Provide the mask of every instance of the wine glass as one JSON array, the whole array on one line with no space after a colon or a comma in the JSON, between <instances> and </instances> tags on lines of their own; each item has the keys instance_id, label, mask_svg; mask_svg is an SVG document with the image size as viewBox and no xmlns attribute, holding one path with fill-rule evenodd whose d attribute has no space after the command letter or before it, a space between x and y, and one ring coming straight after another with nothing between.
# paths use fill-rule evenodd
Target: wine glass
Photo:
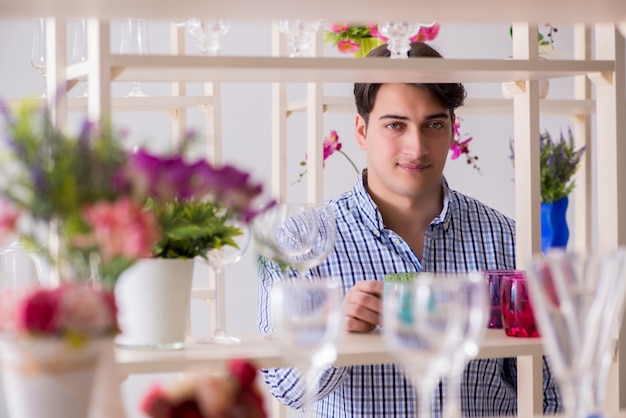
<instances>
[{"instance_id":1,"label":"wine glass","mask_svg":"<svg viewBox=\"0 0 626 418\"><path fill-rule=\"evenodd\" d=\"M461 307L459 295L459 279L429 274L421 274L413 281L386 282L383 297L383 320L382 331L385 344L403 366L405 374L411 379L415 387L419 413L422 418L430 418L433 392L441 377L446 371L453 355L461 343L462 325L461 316L465 313Z\"/></svg>"},{"instance_id":2,"label":"wine glass","mask_svg":"<svg viewBox=\"0 0 626 418\"><path fill-rule=\"evenodd\" d=\"M31 57L31 63L34 69L43 77L44 83L44 90L41 96L42 98L46 98L47 86L46 53L46 22L45 18L35 18L33 21L33 33Z\"/></svg>"},{"instance_id":3,"label":"wine glass","mask_svg":"<svg viewBox=\"0 0 626 418\"><path fill-rule=\"evenodd\" d=\"M299 263L313 247L317 239L318 231L317 213L314 204L302 203L278 203L257 216L252 223L252 234L259 250L264 257L277 263L285 277L289 269L300 265L300 272L304 268L303 263Z\"/></svg>"},{"instance_id":4,"label":"wine glass","mask_svg":"<svg viewBox=\"0 0 626 418\"><path fill-rule=\"evenodd\" d=\"M236 245L224 245L219 248L214 248L207 252L207 260L200 258L199 260L208 264L212 271L215 283L215 297L212 304L215 323L215 327L212 331L212 335L207 337L200 338L196 342L202 344L237 344L241 342L238 338L226 335L225 326L222 315L222 301L220 296L222 287L224 286L224 269L226 265L233 264L239 261L247 249L250 239L250 234L248 226L240 220L232 219L225 226L239 229L240 233L232 238Z\"/></svg>"},{"instance_id":5,"label":"wine glass","mask_svg":"<svg viewBox=\"0 0 626 418\"><path fill-rule=\"evenodd\" d=\"M479 347L489 323L490 304L489 285L485 273L474 272L459 275L459 305L463 312L460 317L462 331L461 336L462 340L457 349L453 352L447 375L449 385L447 401L444 406L443 414L444 418L461 418L462 413L459 401L462 377L465 367L470 360L476 357L479 351Z\"/></svg>"},{"instance_id":6,"label":"wine glass","mask_svg":"<svg viewBox=\"0 0 626 418\"><path fill-rule=\"evenodd\" d=\"M278 25L279 31L287 36L287 40L290 57L304 57L310 55L310 49L313 42L313 38L320 27L323 19L315 19L313 20L279 20Z\"/></svg>"},{"instance_id":7,"label":"wine glass","mask_svg":"<svg viewBox=\"0 0 626 418\"><path fill-rule=\"evenodd\" d=\"M145 55L149 54L149 44L147 23L146 19L140 18L129 18L126 22L122 34L122 38L120 52L122 54L141 55ZM146 97L147 95L141 90L139 82L134 81L132 84L132 88L130 93L125 97Z\"/></svg>"},{"instance_id":8,"label":"wine glass","mask_svg":"<svg viewBox=\"0 0 626 418\"><path fill-rule=\"evenodd\" d=\"M329 204L323 203L313 208L315 214L317 226L318 226L316 237L310 249L304 254L294 256L291 263L296 271L298 277L304 277L305 273L312 268L320 264L330 253L335 246L337 231L336 219L333 212L333 208Z\"/></svg>"},{"instance_id":9,"label":"wine glass","mask_svg":"<svg viewBox=\"0 0 626 418\"><path fill-rule=\"evenodd\" d=\"M227 33L230 27L229 21L220 19L209 19L201 20L194 18L187 21L185 26L189 34L196 38L201 54L205 55L214 56L219 55L220 47L219 38Z\"/></svg>"},{"instance_id":10,"label":"wine glass","mask_svg":"<svg viewBox=\"0 0 626 418\"><path fill-rule=\"evenodd\" d=\"M84 18L79 18L75 20L73 35L72 55L72 59L73 63L79 63L87 61L87 20ZM88 87L86 82L85 85L85 89L83 93L80 97L87 97Z\"/></svg>"},{"instance_id":11,"label":"wine glass","mask_svg":"<svg viewBox=\"0 0 626 418\"><path fill-rule=\"evenodd\" d=\"M566 417L585 417L598 412L600 405L595 404L596 398L593 393L593 387L603 384L596 375L594 384L594 369L600 367L607 354L606 348L611 346L611 340L615 338L615 332L605 332L604 323L609 318L614 318L612 325L618 326L621 318L616 318L616 311L623 308L623 301L626 296L625 289L621 284L626 280L622 255L618 254L602 255L594 253L584 256L553 247L543 256L537 255L531 260L528 278L533 309L548 358L558 380L564 397Z\"/></svg>"},{"instance_id":12,"label":"wine glass","mask_svg":"<svg viewBox=\"0 0 626 418\"><path fill-rule=\"evenodd\" d=\"M300 373L304 392L303 405L305 416L312 415L312 408L307 408L312 402L316 391L318 374L325 367L333 363L336 358L342 328L342 290L339 279L333 278L306 278L304 279L287 279L277 282L271 289L271 306L273 335L287 364L293 365Z\"/></svg>"}]
</instances>

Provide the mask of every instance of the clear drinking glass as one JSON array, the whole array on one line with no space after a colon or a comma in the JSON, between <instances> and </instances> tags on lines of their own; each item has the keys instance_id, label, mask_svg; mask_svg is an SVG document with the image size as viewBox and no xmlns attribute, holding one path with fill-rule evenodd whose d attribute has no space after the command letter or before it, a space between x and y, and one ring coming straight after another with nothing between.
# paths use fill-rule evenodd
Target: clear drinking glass
<instances>
[{"instance_id":1,"label":"clear drinking glass","mask_svg":"<svg viewBox=\"0 0 626 418\"><path fill-rule=\"evenodd\" d=\"M593 387L603 384L595 371L606 357L606 348L611 346L611 342L616 336L615 332L604 332L604 321L608 318L616 318L612 325L619 325L620 319L616 315L617 309L623 309L626 287L622 285L626 278L622 253L602 255L592 253L586 256L555 248L548 251L545 256L536 256L531 260L528 278L534 310L544 346L551 366L560 384L565 403L565 416L579 418L599 413L601 407L594 396Z\"/></svg>"},{"instance_id":2,"label":"clear drinking glass","mask_svg":"<svg viewBox=\"0 0 626 418\"><path fill-rule=\"evenodd\" d=\"M404 59L408 58L408 53L410 49L410 38L417 34L421 25L415 22L393 21L383 21L378 24L379 33L383 36L388 39L388 47L391 59Z\"/></svg>"},{"instance_id":3,"label":"clear drinking glass","mask_svg":"<svg viewBox=\"0 0 626 418\"><path fill-rule=\"evenodd\" d=\"M72 56L72 63L78 63L85 62L87 59L87 20L84 18L75 19L73 35ZM85 85L85 89L83 93L80 97L87 97L88 87L86 82Z\"/></svg>"},{"instance_id":4,"label":"clear drinking glass","mask_svg":"<svg viewBox=\"0 0 626 418\"><path fill-rule=\"evenodd\" d=\"M456 278L429 274L419 274L414 281L389 282L385 284L383 299L383 323L382 330L385 343L404 368L406 374L413 382L415 387L420 418L430 418L433 391L442 376L447 370L454 354L460 346L462 339L462 317L464 313L460 303L459 290L460 281Z\"/></svg>"},{"instance_id":5,"label":"clear drinking glass","mask_svg":"<svg viewBox=\"0 0 626 418\"><path fill-rule=\"evenodd\" d=\"M290 57L303 57L310 56L310 51L314 36L321 26L322 19L315 19L313 20L280 20L278 23L279 30L287 36L287 40Z\"/></svg>"},{"instance_id":6,"label":"clear drinking glass","mask_svg":"<svg viewBox=\"0 0 626 418\"><path fill-rule=\"evenodd\" d=\"M303 268L301 262L304 257L313 247L318 236L318 227L317 214L314 204L302 203L278 203L271 208L256 217L252 224L252 234L259 250L264 257L277 263L281 270L285 277L289 268Z\"/></svg>"},{"instance_id":7,"label":"clear drinking glass","mask_svg":"<svg viewBox=\"0 0 626 418\"><path fill-rule=\"evenodd\" d=\"M307 408L312 402L317 386L317 378L322 369L335 361L342 328L342 307L343 293L338 278L304 278L302 279L288 279L277 282L271 289L271 308L274 339L279 346L286 363L292 365L300 372L304 395L303 405L306 416L312 415L312 408Z\"/></svg>"},{"instance_id":8,"label":"clear drinking glass","mask_svg":"<svg viewBox=\"0 0 626 418\"><path fill-rule=\"evenodd\" d=\"M34 69L43 77L44 83L44 90L41 97L45 99L47 90L46 47L46 22L45 18L35 18L33 21L33 34L31 56L31 63Z\"/></svg>"},{"instance_id":9,"label":"clear drinking glass","mask_svg":"<svg viewBox=\"0 0 626 418\"><path fill-rule=\"evenodd\" d=\"M136 55L145 55L149 54L149 42L147 20L142 18L129 18L125 23L122 33L122 38L120 52L121 54ZM139 82L132 82L132 87L131 92L125 97L146 97L147 95L141 90Z\"/></svg>"},{"instance_id":10,"label":"clear drinking glass","mask_svg":"<svg viewBox=\"0 0 626 418\"><path fill-rule=\"evenodd\" d=\"M212 331L212 335L198 339L196 343L207 344L236 344L241 343L239 339L226 334L224 321L222 317L222 304L224 301L220 299L221 290L224 285L224 272L225 266L239 261L247 249L250 241L250 234L248 226L240 221L234 219L225 226L240 228L241 234L232 238L238 246L225 245L220 248L211 249L207 254L207 260L199 259L209 265L212 271L215 282L215 297L212 304L215 321L215 327Z\"/></svg>"},{"instance_id":11,"label":"clear drinking glass","mask_svg":"<svg viewBox=\"0 0 626 418\"><path fill-rule=\"evenodd\" d=\"M476 272L458 275L460 282L459 286L460 306L463 311L461 315L462 340L457 350L453 354L447 376L449 384L448 397L444 406L443 414L444 418L462 418L462 413L459 401L460 397L461 381L464 370L469 361L477 356L481 342L489 323L490 303L488 284L484 274Z\"/></svg>"},{"instance_id":12,"label":"clear drinking glass","mask_svg":"<svg viewBox=\"0 0 626 418\"><path fill-rule=\"evenodd\" d=\"M219 55L220 47L220 37L226 34L230 27L229 21L220 19L207 19L203 20L192 18L187 21L185 25L189 34L193 36L196 40L200 49L201 54L205 55L214 56Z\"/></svg>"}]
</instances>

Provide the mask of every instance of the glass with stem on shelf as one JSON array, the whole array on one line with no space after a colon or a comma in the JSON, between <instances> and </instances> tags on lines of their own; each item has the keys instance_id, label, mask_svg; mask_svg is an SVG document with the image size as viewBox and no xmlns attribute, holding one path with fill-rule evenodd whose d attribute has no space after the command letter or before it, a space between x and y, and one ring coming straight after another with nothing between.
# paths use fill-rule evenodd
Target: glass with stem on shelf
<instances>
[{"instance_id":1,"label":"glass with stem on shelf","mask_svg":"<svg viewBox=\"0 0 626 418\"><path fill-rule=\"evenodd\" d=\"M226 34L230 27L229 21L221 19L202 19L192 18L187 20L185 25L187 32L195 38L202 55L214 56L218 56L221 48L220 41L220 37Z\"/></svg>"},{"instance_id":2,"label":"glass with stem on shelf","mask_svg":"<svg viewBox=\"0 0 626 418\"><path fill-rule=\"evenodd\" d=\"M145 55L149 54L149 44L147 20L142 18L128 18L125 22L122 33L122 37L120 51L121 54L134 55ZM133 81L131 92L125 97L145 97L147 96L141 89L139 81Z\"/></svg>"},{"instance_id":3,"label":"glass with stem on shelf","mask_svg":"<svg viewBox=\"0 0 626 418\"><path fill-rule=\"evenodd\" d=\"M298 270L297 266L302 266L301 261L314 246L318 235L318 222L315 204L303 203L277 203L254 219L251 227L253 237L260 253L267 259L277 264L285 278L290 268Z\"/></svg>"},{"instance_id":4,"label":"glass with stem on shelf","mask_svg":"<svg viewBox=\"0 0 626 418\"><path fill-rule=\"evenodd\" d=\"M277 281L271 289L271 317L274 340L278 345L286 364L294 367L300 374L300 381L303 392L301 407L305 417L313 416L313 407L319 376L323 369L333 363L336 359L342 328L342 307L343 293L339 279L333 277L325 278L284 279Z\"/></svg>"},{"instance_id":5,"label":"glass with stem on shelf","mask_svg":"<svg viewBox=\"0 0 626 418\"><path fill-rule=\"evenodd\" d=\"M47 73L46 62L47 64L46 55L46 18L35 18L33 21L33 32L31 56L31 64L36 71L43 77L44 85L44 89L41 97L45 98L47 94Z\"/></svg>"},{"instance_id":6,"label":"glass with stem on shelf","mask_svg":"<svg viewBox=\"0 0 626 418\"><path fill-rule=\"evenodd\" d=\"M461 388L463 372L468 362L476 357L479 351L480 345L489 323L490 299L487 279L484 273L473 272L459 275L459 305L462 310L461 317L461 342L453 353L447 372L448 388L448 396L443 407L443 418L462 418L462 413L460 401L461 397Z\"/></svg>"},{"instance_id":7,"label":"glass with stem on shelf","mask_svg":"<svg viewBox=\"0 0 626 418\"><path fill-rule=\"evenodd\" d=\"M231 219L226 223L225 227L233 227L239 229L241 233L231 238L236 245L224 245L219 248L214 248L208 251L206 261L202 258L197 258L202 262L207 264L212 271L214 282L214 289L215 295L211 304L213 309L214 327L210 336L199 338L196 342L202 344L237 344L241 342L238 338L227 335L224 322L222 306L224 302L221 297L223 286L224 288L224 271L226 266L238 262L242 257L248 247L250 239L250 234L248 226L243 222L236 219Z\"/></svg>"},{"instance_id":8,"label":"glass with stem on shelf","mask_svg":"<svg viewBox=\"0 0 626 418\"><path fill-rule=\"evenodd\" d=\"M298 19L294 20L278 20L278 27L280 32L286 34L289 53L289 57L303 57L310 56L311 47L316 33L319 29L323 19L301 20Z\"/></svg>"},{"instance_id":9,"label":"glass with stem on shelf","mask_svg":"<svg viewBox=\"0 0 626 418\"><path fill-rule=\"evenodd\" d=\"M568 418L586 418L590 416L602 416L603 391L607 378L604 367L614 354L614 345L622 316L626 295L626 253L623 249L610 253L602 254L595 252L584 255L558 248L552 248L544 255L537 255L531 260L528 277L533 308L549 363L559 383L564 400L564 416Z\"/></svg>"},{"instance_id":10,"label":"glass with stem on shelf","mask_svg":"<svg viewBox=\"0 0 626 418\"><path fill-rule=\"evenodd\" d=\"M436 386L448 368L455 352L460 346L462 339L462 320L461 316L465 313L461 307L459 294L460 280L456 277L421 273L412 281L396 281L384 283L382 333L385 344L401 365L407 378L411 380L416 391L418 417L431 418L432 408L432 397Z\"/></svg>"},{"instance_id":11,"label":"glass with stem on shelf","mask_svg":"<svg viewBox=\"0 0 626 418\"><path fill-rule=\"evenodd\" d=\"M378 30L380 34L387 39L387 47L390 52L390 59L407 59L410 48L411 40L419 31L421 27L429 27L435 25L437 22L433 22L426 24L416 22L398 21L382 21L378 23Z\"/></svg>"},{"instance_id":12,"label":"glass with stem on shelf","mask_svg":"<svg viewBox=\"0 0 626 418\"><path fill-rule=\"evenodd\" d=\"M78 63L85 62L87 59L87 20L84 18L77 18L74 22L73 38L72 51L72 63ZM78 97L87 97L88 93L88 86L86 81L84 92Z\"/></svg>"}]
</instances>

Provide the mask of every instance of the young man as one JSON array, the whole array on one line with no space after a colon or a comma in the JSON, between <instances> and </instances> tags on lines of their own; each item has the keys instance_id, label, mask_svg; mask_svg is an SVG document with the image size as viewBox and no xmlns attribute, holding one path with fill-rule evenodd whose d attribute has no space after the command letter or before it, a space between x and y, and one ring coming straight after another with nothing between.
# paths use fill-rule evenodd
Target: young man
<instances>
[{"instance_id":1,"label":"young man","mask_svg":"<svg viewBox=\"0 0 626 418\"><path fill-rule=\"evenodd\" d=\"M462 84L358 84L354 88L357 111L355 131L358 144L367 154L367 166L352 190L331 201L337 218L338 236L334 250L322 264L311 271L312 275L340 276L346 293L344 303L347 330L353 332L370 332L381 324L383 279L386 274L411 271L452 272L515 268L515 226L513 220L473 199L450 189L443 177L443 170L454 135L455 109L462 105L466 94ZM414 389L396 364L328 368L320 377L315 417L416 417ZM464 416L494 416L515 414L517 410L516 381L516 360L511 358L473 360L468 366L463 377L461 400ZM278 400L292 407L301 408L303 397L296 371L289 369L271 369L263 373L271 391ZM270 284L280 276L271 268L262 268L260 274L260 331L269 332L268 303ZM544 413L560 412L562 408L555 382L544 360ZM412 43L409 57L441 57L435 50L423 43ZM433 413L440 416L446 387L442 384L436 394ZM389 52L384 45L373 50L368 56L389 57Z\"/></svg>"}]
</instances>

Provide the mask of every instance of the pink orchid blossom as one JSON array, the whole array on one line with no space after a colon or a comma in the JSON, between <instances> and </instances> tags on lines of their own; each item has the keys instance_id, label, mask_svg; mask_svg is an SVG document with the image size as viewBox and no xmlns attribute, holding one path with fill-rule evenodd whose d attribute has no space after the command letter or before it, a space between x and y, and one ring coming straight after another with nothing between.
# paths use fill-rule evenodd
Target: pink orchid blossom
<instances>
[{"instance_id":1,"label":"pink orchid blossom","mask_svg":"<svg viewBox=\"0 0 626 418\"><path fill-rule=\"evenodd\" d=\"M339 142L339 138L337 132L333 129L325 138L323 144L323 159L324 161L331 155L336 151L340 151L343 145Z\"/></svg>"},{"instance_id":2,"label":"pink orchid blossom","mask_svg":"<svg viewBox=\"0 0 626 418\"><path fill-rule=\"evenodd\" d=\"M351 40L341 40L337 42L337 48L340 52L345 54L358 52L357 51L359 50L360 46L358 43Z\"/></svg>"},{"instance_id":3,"label":"pink orchid blossom","mask_svg":"<svg viewBox=\"0 0 626 418\"><path fill-rule=\"evenodd\" d=\"M441 26L437 23L433 25L428 27L421 27L417 34L410 38L411 42L425 42L434 40L438 35Z\"/></svg>"}]
</instances>

